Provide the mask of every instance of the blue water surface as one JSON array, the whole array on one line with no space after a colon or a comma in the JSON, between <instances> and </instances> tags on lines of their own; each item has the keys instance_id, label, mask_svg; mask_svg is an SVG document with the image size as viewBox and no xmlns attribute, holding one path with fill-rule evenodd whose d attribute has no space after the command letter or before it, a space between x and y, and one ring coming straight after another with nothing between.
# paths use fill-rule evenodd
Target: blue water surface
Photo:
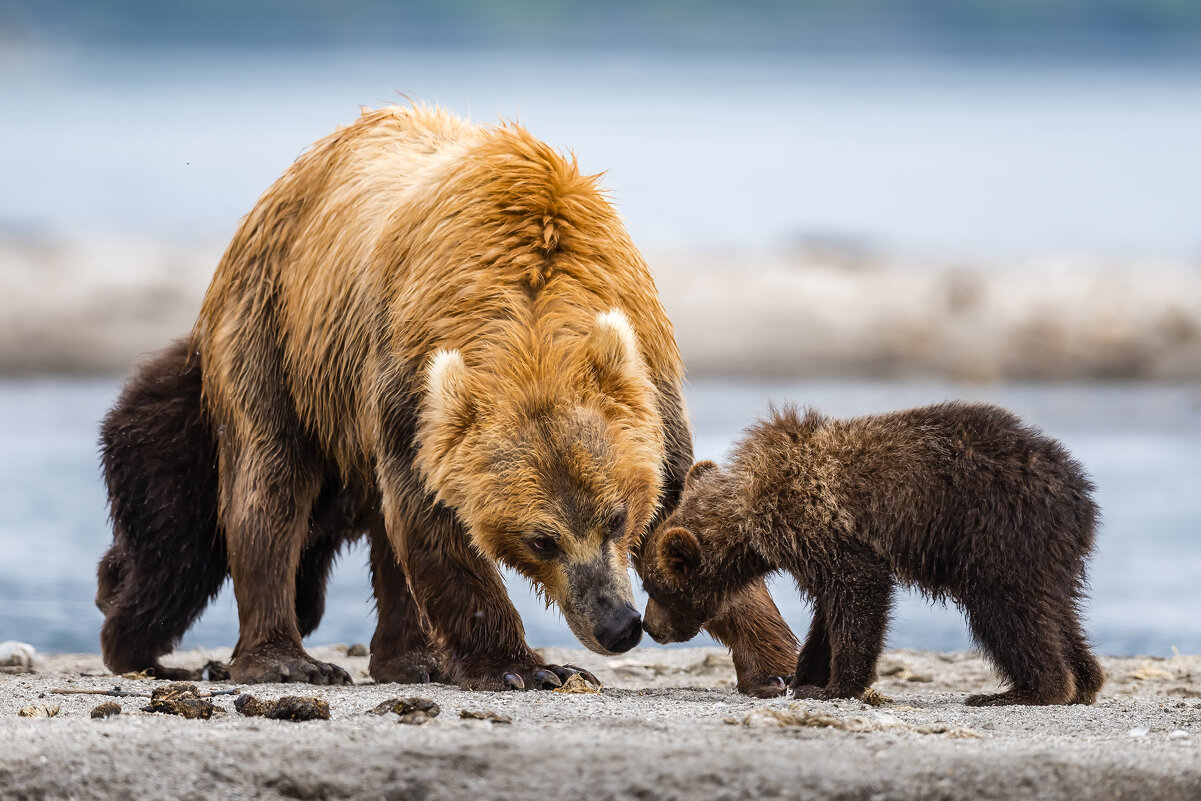
<instances>
[{"instance_id":1,"label":"blue water surface","mask_svg":"<svg viewBox=\"0 0 1201 801\"><path fill-rule=\"evenodd\" d=\"M695 423L697 457L720 458L741 429L771 401L810 403L831 414L844 415L882 411L955 397L989 400L1004 404L1061 439L1087 467L1096 481L1104 521L1091 571L1092 599L1086 625L1101 653L1169 655L1174 646L1187 653L1201 652L1201 491L1201 386L1109 385L1021 386L961 386L937 383L819 382L774 383L707 380L690 384L687 395ZM19 638L44 651L97 651L101 616L94 606L95 564L111 540L95 446L98 422L118 391L117 381L92 379L0 380L0 640ZM375 624L364 546L349 548L333 573L324 621L309 640L316 643L369 641ZM901 592L889 636L891 646L950 649L970 646L960 614ZM570 645L576 642L560 616L544 608L523 579L509 574L509 587L534 646ZM183 640L184 647L232 645L237 637L236 608L228 586ZM800 634L808 627L808 609L789 579L779 578L772 590L787 619Z\"/></svg>"}]
</instances>

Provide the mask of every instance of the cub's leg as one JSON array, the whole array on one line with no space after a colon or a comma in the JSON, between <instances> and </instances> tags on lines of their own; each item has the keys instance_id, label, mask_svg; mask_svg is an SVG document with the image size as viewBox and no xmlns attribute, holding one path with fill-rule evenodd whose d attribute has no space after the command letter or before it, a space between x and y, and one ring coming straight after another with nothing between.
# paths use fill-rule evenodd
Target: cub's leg
<instances>
[{"instance_id":1,"label":"cub's leg","mask_svg":"<svg viewBox=\"0 0 1201 801\"><path fill-rule=\"evenodd\" d=\"M809 685L823 688L830 680L831 647L826 619L826 610L822 604L815 600L810 629L797 661L794 683L799 686Z\"/></svg>"},{"instance_id":2,"label":"cub's leg","mask_svg":"<svg viewBox=\"0 0 1201 801\"><path fill-rule=\"evenodd\" d=\"M764 582L760 580L752 584L729 601L718 616L708 622L705 629L731 650L737 677L737 689L744 694L763 698L779 696L787 691L785 678L793 671L798 647L794 636L780 614Z\"/></svg>"},{"instance_id":3,"label":"cub's leg","mask_svg":"<svg viewBox=\"0 0 1201 801\"><path fill-rule=\"evenodd\" d=\"M217 487L214 441L202 411L200 370L188 360L187 342L179 340L139 367L102 423L100 443L114 536L112 545L99 564L96 603L106 617L99 636L105 664L114 674L147 670L162 678L193 679L195 671L163 667L158 659L170 651L220 589L227 575L225 545L216 530Z\"/></svg>"},{"instance_id":4,"label":"cub's leg","mask_svg":"<svg viewBox=\"0 0 1201 801\"><path fill-rule=\"evenodd\" d=\"M369 673L377 683L395 682L405 684L448 681L448 677L442 669L439 650L433 642L429 628L409 588L407 580L380 520L373 524L371 532L371 555L372 579L378 614L378 624L371 643Z\"/></svg>"},{"instance_id":5,"label":"cub's leg","mask_svg":"<svg viewBox=\"0 0 1201 801\"><path fill-rule=\"evenodd\" d=\"M339 667L313 659L303 650L297 611L297 581L302 549L309 535L310 518L320 483L297 450L296 437L241 437L227 425L222 455L222 518L239 617L239 639L229 667L231 678L238 683L283 682L308 682L318 684L351 684L350 676Z\"/></svg>"},{"instance_id":6,"label":"cub's leg","mask_svg":"<svg viewBox=\"0 0 1201 801\"><path fill-rule=\"evenodd\" d=\"M822 565L800 583L812 589L815 596L815 611L820 610L824 622L830 650L829 677L824 686L805 684L802 668L811 675L821 671L811 671L798 659L798 674L793 684L793 697L826 700L836 698L854 698L860 696L876 679L876 663L883 648L885 632L892 601L893 581L889 567L868 552L839 552L837 569Z\"/></svg>"},{"instance_id":7,"label":"cub's leg","mask_svg":"<svg viewBox=\"0 0 1201 801\"><path fill-rule=\"evenodd\" d=\"M1094 656L1082 629L1074 601L1061 622L1064 650L1068 663L1075 677L1075 694L1071 700L1073 704L1093 704L1105 681L1104 671Z\"/></svg>"},{"instance_id":8,"label":"cub's leg","mask_svg":"<svg viewBox=\"0 0 1201 801\"><path fill-rule=\"evenodd\" d=\"M780 614L764 582L760 579L730 600L717 616L706 624L706 630L730 650L735 666L738 691L758 697L771 697L786 693L785 678L793 669L797 651L796 639ZM694 461L692 438L686 408L675 376L654 380L659 395L666 450L663 472L665 477L661 507L647 530L652 530L670 514L678 504L687 474ZM641 573L641 549L636 545L631 554L636 569Z\"/></svg>"},{"instance_id":9,"label":"cub's leg","mask_svg":"<svg viewBox=\"0 0 1201 801\"><path fill-rule=\"evenodd\" d=\"M970 629L974 637L1002 675L1012 686L1002 693L970 695L965 703L971 706L1038 705L1067 704L1076 697L1075 677L1065 657L1063 637L1059 618L1063 601L1047 597L1027 587L978 582L971 595L961 600L967 614Z\"/></svg>"}]
</instances>

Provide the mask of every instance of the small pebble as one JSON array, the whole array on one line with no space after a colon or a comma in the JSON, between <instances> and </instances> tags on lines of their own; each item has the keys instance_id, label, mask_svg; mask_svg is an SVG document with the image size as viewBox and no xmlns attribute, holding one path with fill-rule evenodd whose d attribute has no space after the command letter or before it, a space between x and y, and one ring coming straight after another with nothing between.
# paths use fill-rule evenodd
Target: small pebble
<instances>
[{"instance_id":1,"label":"small pebble","mask_svg":"<svg viewBox=\"0 0 1201 801\"><path fill-rule=\"evenodd\" d=\"M380 715L391 713L397 714L401 723L412 725L421 725L432 720L440 714L440 706L430 699L419 697L410 697L405 699L395 698L382 702L369 712L373 714Z\"/></svg>"},{"instance_id":2,"label":"small pebble","mask_svg":"<svg viewBox=\"0 0 1201 801\"><path fill-rule=\"evenodd\" d=\"M369 651L366 645L359 643L354 643L347 650L347 656L354 657L364 657L369 655Z\"/></svg>"},{"instance_id":3,"label":"small pebble","mask_svg":"<svg viewBox=\"0 0 1201 801\"><path fill-rule=\"evenodd\" d=\"M10 673L27 673L33 671L36 658L36 651L32 645L23 642L10 640L0 643L0 671Z\"/></svg>"},{"instance_id":4,"label":"small pebble","mask_svg":"<svg viewBox=\"0 0 1201 801\"><path fill-rule=\"evenodd\" d=\"M93 708L90 714L91 718L96 719L103 719L118 715L122 710L121 705L113 701L109 701L100 704Z\"/></svg>"},{"instance_id":5,"label":"small pebble","mask_svg":"<svg viewBox=\"0 0 1201 801\"><path fill-rule=\"evenodd\" d=\"M47 718L56 716L59 712L60 708L58 704L43 702L24 707L18 711L18 715L22 717L39 718Z\"/></svg>"},{"instance_id":6,"label":"small pebble","mask_svg":"<svg viewBox=\"0 0 1201 801\"><path fill-rule=\"evenodd\" d=\"M248 694L242 694L234 701L235 709L242 715L248 717L261 717L268 719L293 721L330 720L330 711L328 702L315 697L284 696L276 700L262 700Z\"/></svg>"},{"instance_id":7,"label":"small pebble","mask_svg":"<svg viewBox=\"0 0 1201 801\"><path fill-rule=\"evenodd\" d=\"M480 711L463 709L460 713L460 719L468 719L489 721L498 724L512 724L512 717L491 711Z\"/></svg>"}]
</instances>

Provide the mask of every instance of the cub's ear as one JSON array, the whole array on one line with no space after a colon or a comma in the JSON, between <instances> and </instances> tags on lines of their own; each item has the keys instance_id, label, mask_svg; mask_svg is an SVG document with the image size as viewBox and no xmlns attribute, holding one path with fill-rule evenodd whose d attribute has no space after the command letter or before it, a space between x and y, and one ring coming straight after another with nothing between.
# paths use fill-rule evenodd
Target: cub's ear
<instances>
[{"instance_id":1,"label":"cub's ear","mask_svg":"<svg viewBox=\"0 0 1201 801\"><path fill-rule=\"evenodd\" d=\"M693 577L699 569L701 560L701 551L699 541L689 530L679 527L673 527L665 532L656 545L655 558L660 571L666 576L680 583L684 583Z\"/></svg>"},{"instance_id":2,"label":"cub's ear","mask_svg":"<svg viewBox=\"0 0 1201 801\"><path fill-rule=\"evenodd\" d=\"M694 463L689 469L685 478L685 486L687 486L706 473L713 469L717 468L717 464L710 460L702 460Z\"/></svg>"},{"instance_id":3,"label":"cub's ear","mask_svg":"<svg viewBox=\"0 0 1201 801\"><path fill-rule=\"evenodd\" d=\"M598 315L595 327L587 338L586 349L588 361L602 393L628 406L642 405L651 401L650 394L651 388L647 379L645 364L640 354L637 337L627 316L618 308Z\"/></svg>"},{"instance_id":4,"label":"cub's ear","mask_svg":"<svg viewBox=\"0 0 1201 801\"><path fill-rule=\"evenodd\" d=\"M476 404L470 387L469 372L459 350L438 350L431 359L426 369L426 398L424 413L423 447L428 447L435 459L442 460L475 420L477 411Z\"/></svg>"}]
</instances>

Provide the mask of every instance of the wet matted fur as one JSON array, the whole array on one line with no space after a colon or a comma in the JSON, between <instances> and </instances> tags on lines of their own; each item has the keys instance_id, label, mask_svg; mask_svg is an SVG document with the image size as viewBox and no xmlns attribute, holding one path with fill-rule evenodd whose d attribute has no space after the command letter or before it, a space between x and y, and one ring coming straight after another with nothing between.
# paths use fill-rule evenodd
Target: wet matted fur
<instances>
[{"instance_id":1,"label":"wet matted fur","mask_svg":"<svg viewBox=\"0 0 1201 801\"><path fill-rule=\"evenodd\" d=\"M512 564L562 609L582 642L602 651L605 618L627 602L626 556L656 515L673 505L692 454L680 389L682 372L673 336L646 266L595 181L517 126L474 126L435 110L389 108L372 112L316 144L266 193L243 223L217 269L190 345L171 354L191 356L178 371L151 364L130 385L178 380L177 411L172 415L136 396L124 398L109 418L133 422L128 448L105 461L117 529L108 574L115 578L145 540L187 538L210 561L204 582L168 612L151 612L152 592L138 602L108 603L121 592L101 587L118 632L134 609L164 622L134 650L117 634L105 648L119 664L153 661L171 646L227 572L232 574L242 630L232 669L237 680L345 680L339 669L311 660L299 645L303 627L319 618L321 589L330 559L342 542L369 532L380 624L374 644L396 643L393 662L415 656L417 678L438 672L468 688L541 683L547 674L529 647L494 564ZM744 642L732 628L723 637L747 672L745 687L786 668L781 657L794 643L762 586L740 600L774 623L768 643ZM176 443L179 450L154 456L190 475L145 489L166 516L187 516L179 528L151 516L117 520L135 481L154 482L161 471L139 470L136 455Z\"/></svg>"},{"instance_id":2,"label":"wet matted fur","mask_svg":"<svg viewBox=\"0 0 1201 801\"><path fill-rule=\"evenodd\" d=\"M874 680L896 582L917 587L933 599L954 601L965 613L974 638L1011 686L1005 693L969 697L973 705L1093 703L1104 678L1082 630L1078 613L1086 592L1085 564L1093 548L1099 511L1092 498L1093 487L1082 468L1061 445L995 405L950 402L901 412L840 420L787 408L752 426L734 450L727 468L700 461L689 472L680 505L644 544L655 566L643 574L650 599L645 620L646 630L662 642L689 638L728 594L772 571L787 570L814 602L813 624L799 657L793 691L798 698L858 697Z\"/></svg>"}]
</instances>

